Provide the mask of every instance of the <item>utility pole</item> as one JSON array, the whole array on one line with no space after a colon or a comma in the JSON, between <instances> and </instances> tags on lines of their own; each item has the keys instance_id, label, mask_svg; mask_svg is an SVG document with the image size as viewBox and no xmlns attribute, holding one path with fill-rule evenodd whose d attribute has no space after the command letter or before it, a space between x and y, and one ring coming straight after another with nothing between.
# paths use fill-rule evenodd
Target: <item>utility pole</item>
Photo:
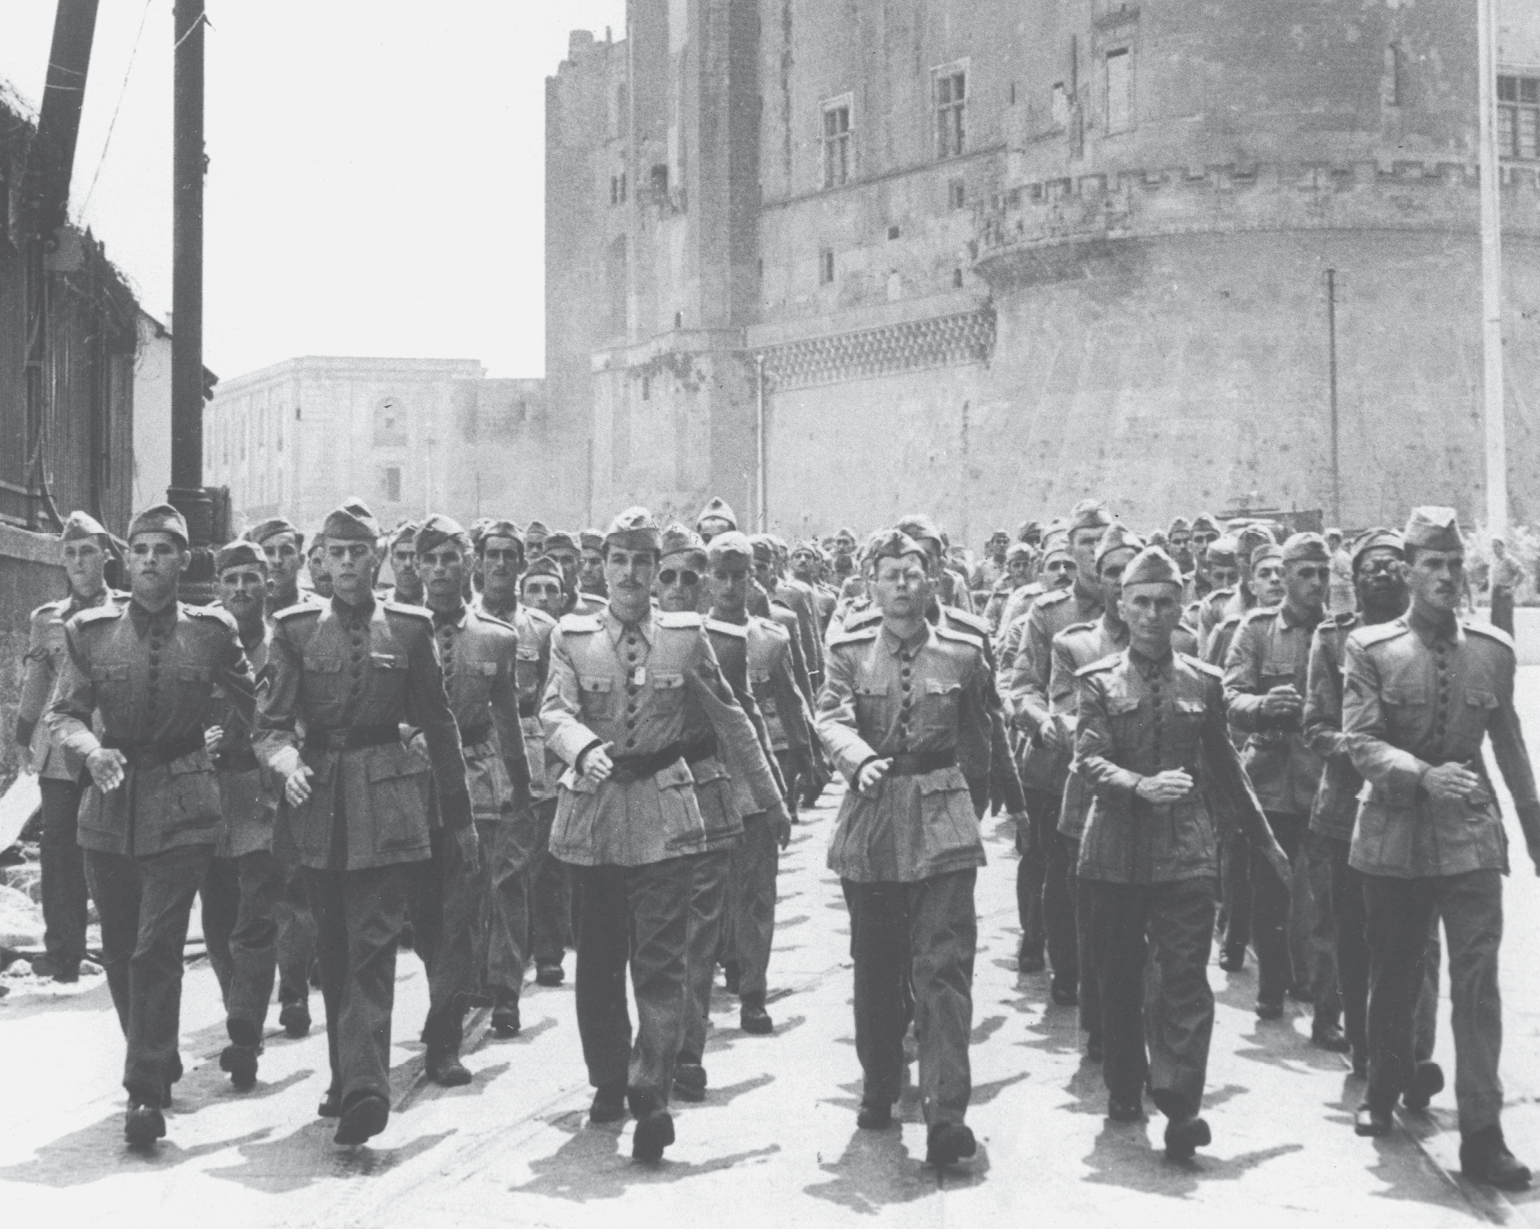
<instances>
[{"instance_id":1,"label":"utility pole","mask_svg":"<svg viewBox=\"0 0 1540 1229\"><path fill-rule=\"evenodd\" d=\"M756 519L759 533L769 533L766 502L767 498L767 449L765 403L765 356L761 353L755 355L757 386L756 417Z\"/></svg>"},{"instance_id":2,"label":"utility pole","mask_svg":"<svg viewBox=\"0 0 1540 1229\"><path fill-rule=\"evenodd\" d=\"M177 0L174 7L173 174L173 291L171 483L167 497L186 519L195 552L195 561L185 578L192 588L212 582L212 557L202 560L212 539L212 503L202 484L204 387L202 348L203 302L203 199L206 162L204 143L204 0Z\"/></svg>"},{"instance_id":3,"label":"utility pole","mask_svg":"<svg viewBox=\"0 0 1540 1229\"><path fill-rule=\"evenodd\" d=\"M1485 439L1486 531L1491 536L1507 535L1508 499L1507 495L1505 401L1502 326L1502 280L1499 160L1496 142L1496 23L1492 0L1476 0L1478 10L1479 122L1479 173L1482 286L1483 400Z\"/></svg>"},{"instance_id":4,"label":"utility pole","mask_svg":"<svg viewBox=\"0 0 1540 1229\"><path fill-rule=\"evenodd\" d=\"M1335 268L1327 268L1326 272L1329 363L1330 443L1331 480L1332 488L1332 518L1337 526L1342 526L1341 490L1340 469L1338 371L1336 315L1337 297L1337 276Z\"/></svg>"}]
</instances>

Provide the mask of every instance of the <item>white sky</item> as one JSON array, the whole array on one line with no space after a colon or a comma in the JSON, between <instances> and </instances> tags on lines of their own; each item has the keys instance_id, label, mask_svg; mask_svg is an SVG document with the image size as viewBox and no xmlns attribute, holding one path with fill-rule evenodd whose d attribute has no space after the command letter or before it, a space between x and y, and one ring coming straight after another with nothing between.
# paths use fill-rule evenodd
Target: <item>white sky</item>
<instances>
[{"instance_id":1,"label":"white sky","mask_svg":"<svg viewBox=\"0 0 1540 1229\"><path fill-rule=\"evenodd\" d=\"M210 163L205 202L205 365L227 378L300 354L479 358L495 376L530 376L543 372L544 82L565 56L571 28L624 36L624 0L208 0L206 140ZM154 315L171 308L172 0L101 0L71 194L71 215L90 226ZM55 6L53 0L0 0L0 77L35 108L42 95ZM104 138L121 93L121 107L104 161Z\"/></svg>"}]
</instances>

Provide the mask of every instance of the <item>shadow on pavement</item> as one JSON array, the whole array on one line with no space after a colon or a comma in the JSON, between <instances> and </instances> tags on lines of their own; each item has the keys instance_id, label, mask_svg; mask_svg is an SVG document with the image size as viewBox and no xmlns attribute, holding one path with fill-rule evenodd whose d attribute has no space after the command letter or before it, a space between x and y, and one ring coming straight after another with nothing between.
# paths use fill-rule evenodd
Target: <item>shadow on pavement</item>
<instances>
[{"instance_id":1,"label":"shadow on pavement","mask_svg":"<svg viewBox=\"0 0 1540 1229\"><path fill-rule=\"evenodd\" d=\"M313 1069L307 1068L295 1071L277 1081L267 1082L259 1079L257 1085L249 1091L237 1092L230 1083L229 1076L218 1068L217 1063L207 1063L188 1073L175 1087L175 1112L186 1113L218 1105L258 1102L285 1091L315 1074Z\"/></svg>"},{"instance_id":2,"label":"shadow on pavement","mask_svg":"<svg viewBox=\"0 0 1540 1229\"><path fill-rule=\"evenodd\" d=\"M988 1152L981 1144L978 1154L965 1164L941 1171L923 1165L909 1153L899 1129L873 1131L856 1129L841 1156L835 1162L820 1162L819 1169L832 1176L829 1181L810 1184L803 1193L866 1214L877 1214L884 1206L906 1203L937 1194L940 1189L957 1189L982 1183L989 1169Z\"/></svg>"},{"instance_id":3,"label":"shadow on pavement","mask_svg":"<svg viewBox=\"0 0 1540 1229\"><path fill-rule=\"evenodd\" d=\"M1303 1149L1303 1144L1287 1144L1227 1158L1201 1152L1191 1161L1175 1162L1166 1159L1161 1138L1165 1120L1156 1114L1146 1124L1105 1124L1086 1160L1089 1171L1084 1181L1181 1200L1193 1194L1204 1181L1234 1181L1266 1162Z\"/></svg>"},{"instance_id":4,"label":"shadow on pavement","mask_svg":"<svg viewBox=\"0 0 1540 1229\"><path fill-rule=\"evenodd\" d=\"M335 1122L317 1119L281 1138L260 1142L240 1142L241 1163L207 1170L209 1176L227 1180L267 1194L280 1195L300 1190L324 1180L380 1177L437 1146L456 1132L450 1131L421 1136L397 1147L362 1146L355 1148L340 1148L332 1142Z\"/></svg>"},{"instance_id":5,"label":"shadow on pavement","mask_svg":"<svg viewBox=\"0 0 1540 1229\"><path fill-rule=\"evenodd\" d=\"M780 1151L779 1145L720 1157L698 1164L675 1161L666 1157L659 1163L636 1162L622 1150L622 1132L614 1126L583 1126L581 1117L574 1122L572 1115L563 1115L553 1120L552 1125L571 1136L553 1155L530 1162L531 1181L509 1187L511 1193L542 1195L582 1203L623 1197L630 1187L671 1183L721 1171L749 1161L765 1158ZM686 1118L675 1117L686 1132Z\"/></svg>"},{"instance_id":6,"label":"shadow on pavement","mask_svg":"<svg viewBox=\"0 0 1540 1229\"><path fill-rule=\"evenodd\" d=\"M64 1188L78 1186L113 1177L132 1170L165 1171L234 1146L242 1146L267 1137L266 1128L229 1139L184 1148L176 1143L178 1114L167 1115L168 1136L149 1151L131 1150L123 1140L123 1114L116 1110L108 1117L38 1148L32 1160L0 1169L0 1180Z\"/></svg>"}]
</instances>

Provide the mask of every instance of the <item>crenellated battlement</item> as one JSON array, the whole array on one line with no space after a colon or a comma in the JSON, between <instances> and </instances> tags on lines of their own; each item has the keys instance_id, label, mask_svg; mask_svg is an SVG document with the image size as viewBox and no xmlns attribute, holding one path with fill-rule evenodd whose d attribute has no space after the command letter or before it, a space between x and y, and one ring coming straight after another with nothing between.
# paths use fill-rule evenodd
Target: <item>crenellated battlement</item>
<instances>
[{"instance_id":1,"label":"crenellated battlement","mask_svg":"<svg viewBox=\"0 0 1540 1229\"><path fill-rule=\"evenodd\" d=\"M1360 162L1337 166L1327 164L1181 167L1087 174L1031 182L997 195L978 212L978 263L984 267L995 255L1053 245L1182 234L1307 229L1472 230L1478 226L1478 169L1469 163L1404 160L1390 163ZM1504 234L1540 237L1540 166L1505 165L1501 171Z\"/></svg>"}]
</instances>

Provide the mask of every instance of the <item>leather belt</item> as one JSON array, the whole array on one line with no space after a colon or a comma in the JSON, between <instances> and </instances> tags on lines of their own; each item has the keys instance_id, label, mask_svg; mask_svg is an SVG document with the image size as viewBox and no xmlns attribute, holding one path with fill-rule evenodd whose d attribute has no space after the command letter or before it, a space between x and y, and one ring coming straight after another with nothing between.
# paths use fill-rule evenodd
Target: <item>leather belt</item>
<instances>
[{"instance_id":1,"label":"leather belt","mask_svg":"<svg viewBox=\"0 0 1540 1229\"><path fill-rule=\"evenodd\" d=\"M525 701L521 700L518 705L519 716L524 719L537 717L541 706L540 700L536 698Z\"/></svg>"},{"instance_id":2,"label":"leather belt","mask_svg":"<svg viewBox=\"0 0 1540 1229\"><path fill-rule=\"evenodd\" d=\"M714 757L718 754L718 744L716 739L713 735L708 735L681 745L680 753L687 763L692 767L707 759Z\"/></svg>"},{"instance_id":3,"label":"leather belt","mask_svg":"<svg viewBox=\"0 0 1540 1229\"><path fill-rule=\"evenodd\" d=\"M887 773L888 777L905 776L916 776L956 766L955 751L944 751L897 754L891 757L892 761Z\"/></svg>"},{"instance_id":4,"label":"leather belt","mask_svg":"<svg viewBox=\"0 0 1540 1229\"><path fill-rule=\"evenodd\" d=\"M150 765L167 764L174 760L193 754L204 747L204 738L201 732L181 739L169 741L136 743L109 735L102 739L102 745L107 748L118 750L133 764L146 764Z\"/></svg>"},{"instance_id":5,"label":"leather belt","mask_svg":"<svg viewBox=\"0 0 1540 1229\"><path fill-rule=\"evenodd\" d=\"M686 745L677 741L652 754L638 755L622 755L612 757L613 770L610 779L623 784L642 780L672 765L683 757Z\"/></svg>"},{"instance_id":6,"label":"leather belt","mask_svg":"<svg viewBox=\"0 0 1540 1229\"><path fill-rule=\"evenodd\" d=\"M304 742L305 749L311 751L345 751L400 742L400 732L398 724L386 724L344 727L316 730L307 730Z\"/></svg>"},{"instance_id":7,"label":"leather belt","mask_svg":"<svg viewBox=\"0 0 1540 1229\"><path fill-rule=\"evenodd\" d=\"M248 772L258 769L260 765L254 752L248 743L243 742L230 748L217 751L211 757L215 766L219 771L233 773Z\"/></svg>"},{"instance_id":8,"label":"leather belt","mask_svg":"<svg viewBox=\"0 0 1540 1229\"><path fill-rule=\"evenodd\" d=\"M460 728L460 735L463 748L469 748L484 742L490 738L492 731L492 727L490 723Z\"/></svg>"}]
</instances>

